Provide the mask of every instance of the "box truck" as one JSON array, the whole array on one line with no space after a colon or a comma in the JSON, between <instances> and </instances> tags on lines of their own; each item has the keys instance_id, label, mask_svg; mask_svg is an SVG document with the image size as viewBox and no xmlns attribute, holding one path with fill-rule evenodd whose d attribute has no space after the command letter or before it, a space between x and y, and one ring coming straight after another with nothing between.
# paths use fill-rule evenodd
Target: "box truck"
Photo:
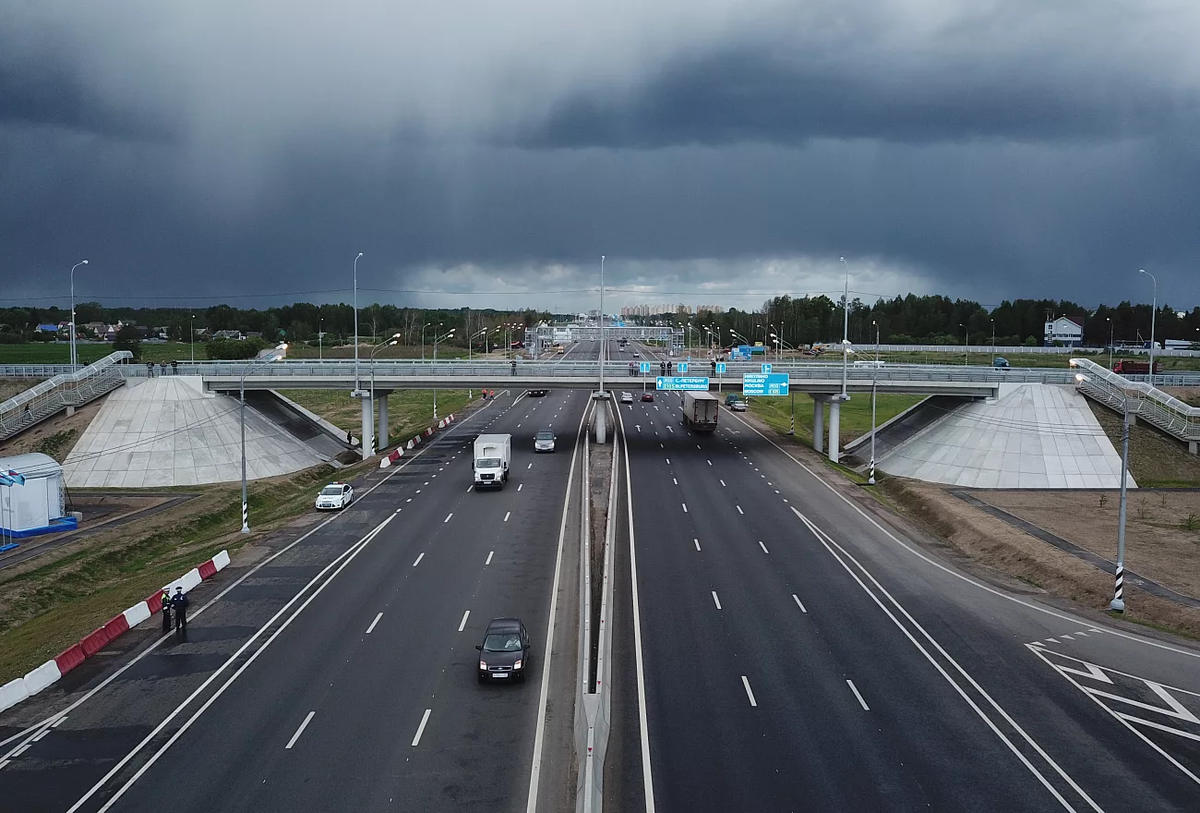
<instances>
[{"instance_id":1,"label":"box truck","mask_svg":"<svg viewBox=\"0 0 1200 813\"><path fill-rule=\"evenodd\" d=\"M511 434L481 434L475 439L473 464L474 478L474 485L476 489L493 487L502 488L507 481L511 456Z\"/></svg>"},{"instance_id":2,"label":"box truck","mask_svg":"<svg viewBox=\"0 0 1200 813\"><path fill-rule=\"evenodd\" d=\"M698 431L714 431L717 426L719 407L719 399L710 392L704 391L699 392L685 391L683 395L683 418L685 425Z\"/></svg>"}]
</instances>

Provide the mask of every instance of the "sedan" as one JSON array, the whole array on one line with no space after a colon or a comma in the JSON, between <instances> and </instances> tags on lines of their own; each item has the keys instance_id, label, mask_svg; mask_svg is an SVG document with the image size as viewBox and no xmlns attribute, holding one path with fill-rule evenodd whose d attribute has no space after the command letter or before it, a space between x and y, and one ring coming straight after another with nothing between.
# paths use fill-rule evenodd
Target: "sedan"
<instances>
[{"instance_id":1,"label":"sedan","mask_svg":"<svg viewBox=\"0 0 1200 813\"><path fill-rule=\"evenodd\" d=\"M542 397L548 394L548 390L540 389L538 390L529 390L528 395L532 397Z\"/></svg>"},{"instance_id":2,"label":"sedan","mask_svg":"<svg viewBox=\"0 0 1200 813\"><path fill-rule=\"evenodd\" d=\"M553 433L547 430L542 430L537 433L535 437L535 452L555 452L555 437Z\"/></svg>"},{"instance_id":3,"label":"sedan","mask_svg":"<svg viewBox=\"0 0 1200 813\"><path fill-rule=\"evenodd\" d=\"M628 392L623 392L621 395L621 404L633 404L633 395Z\"/></svg>"},{"instance_id":4,"label":"sedan","mask_svg":"<svg viewBox=\"0 0 1200 813\"><path fill-rule=\"evenodd\" d=\"M330 510L343 509L351 504L353 497L353 489L349 484L341 482L329 484L323 488L316 498L315 507L320 510Z\"/></svg>"},{"instance_id":5,"label":"sedan","mask_svg":"<svg viewBox=\"0 0 1200 813\"><path fill-rule=\"evenodd\" d=\"M641 397L641 402L654 402L654 395L648 391L643 393Z\"/></svg>"},{"instance_id":6,"label":"sedan","mask_svg":"<svg viewBox=\"0 0 1200 813\"><path fill-rule=\"evenodd\" d=\"M529 667L531 654L531 644L528 633L522 621L518 618L495 618L488 624L482 644L475 647L480 653L477 671L479 683L505 680L523 680Z\"/></svg>"}]
</instances>

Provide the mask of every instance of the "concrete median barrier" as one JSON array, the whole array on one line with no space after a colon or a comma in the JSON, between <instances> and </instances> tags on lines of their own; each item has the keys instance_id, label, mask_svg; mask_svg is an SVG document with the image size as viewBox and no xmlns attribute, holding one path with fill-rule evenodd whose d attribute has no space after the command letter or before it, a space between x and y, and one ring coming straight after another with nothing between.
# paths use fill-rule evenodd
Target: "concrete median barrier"
<instances>
[{"instance_id":1,"label":"concrete median barrier","mask_svg":"<svg viewBox=\"0 0 1200 813\"><path fill-rule=\"evenodd\" d=\"M19 678L0 686L0 711L7 709L21 702L29 696L27 686L24 678Z\"/></svg>"},{"instance_id":2,"label":"concrete median barrier","mask_svg":"<svg viewBox=\"0 0 1200 813\"><path fill-rule=\"evenodd\" d=\"M125 610L123 614L129 628L135 627L142 622L150 618L152 614L148 602L143 601Z\"/></svg>"},{"instance_id":3,"label":"concrete median barrier","mask_svg":"<svg viewBox=\"0 0 1200 813\"><path fill-rule=\"evenodd\" d=\"M50 660L29 672L23 678L29 696L35 695L54 683L60 678L62 673L56 660Z\"/></svg>"},{"instance_id":4,"label":"concrete median barrier","mask_svg":"<svg viewBox=\"0 0 1200 813\"><path fill-rule=\"evenodd\" d=\"M104 647L111 639L111 633L104 627L100 627L79 641L79 646L82 650L85 657L90 657Z\"/></svg>"},{"instance_id":5,"label":"concrete median barrier","mask_svg":"<svg viewBox=\"0 0 1200 813\"><path fill-rule=\"evenodd\" d=\"M81 664L87 658L80 644L77 643L54 658L54 662L57 664L60 676L65 675Z\"/></svg>"}]
</instances>

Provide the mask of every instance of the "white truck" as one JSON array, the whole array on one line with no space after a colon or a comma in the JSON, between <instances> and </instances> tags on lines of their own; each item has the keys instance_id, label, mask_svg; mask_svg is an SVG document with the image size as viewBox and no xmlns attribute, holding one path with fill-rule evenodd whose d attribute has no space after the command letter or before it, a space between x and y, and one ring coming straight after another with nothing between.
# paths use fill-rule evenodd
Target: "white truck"
<instances>
[{"instance_id":1,"label":"white truck","mask_svg":"<svg viewBox=\"0 0 1200 813\"><path fill-rule=\"evenodd\" d=\"M495 487L502 489L507 481L511 457L511 434L480 434L475 438L473 464L475 489Z\"/></svg>"},{"instance_id":2,"label":"white truck","mask_svg":"<svg viewBox=\"0 0 1200 813\"><path fill-rule=\"evenodd\" d=\"M719 399L711 393L706 391L684 391L683 396L682 407L684 424L697 431L714 431L717 426L719 407Z\"/></svg>"}]
</instances>

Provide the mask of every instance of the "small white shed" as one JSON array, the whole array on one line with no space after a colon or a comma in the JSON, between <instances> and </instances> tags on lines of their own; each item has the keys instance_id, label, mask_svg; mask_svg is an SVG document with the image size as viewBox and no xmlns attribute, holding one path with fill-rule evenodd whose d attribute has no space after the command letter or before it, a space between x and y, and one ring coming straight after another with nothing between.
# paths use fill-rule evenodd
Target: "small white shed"
<instances>
[{"instance_id":1,"label":"small white shed","mask_svg":"<svg viewBox=\"0 0 1200 813\"><path fill-rule=\"evenodd\" d=\"M67 530L77 527L76 519L65 516L63 471L59 463L45 454L31 453L0 459L0 474L7 474L11 471L24 477L24 484L0 485L0 536L19 538Z\"/></svg>"}]
</instances>

